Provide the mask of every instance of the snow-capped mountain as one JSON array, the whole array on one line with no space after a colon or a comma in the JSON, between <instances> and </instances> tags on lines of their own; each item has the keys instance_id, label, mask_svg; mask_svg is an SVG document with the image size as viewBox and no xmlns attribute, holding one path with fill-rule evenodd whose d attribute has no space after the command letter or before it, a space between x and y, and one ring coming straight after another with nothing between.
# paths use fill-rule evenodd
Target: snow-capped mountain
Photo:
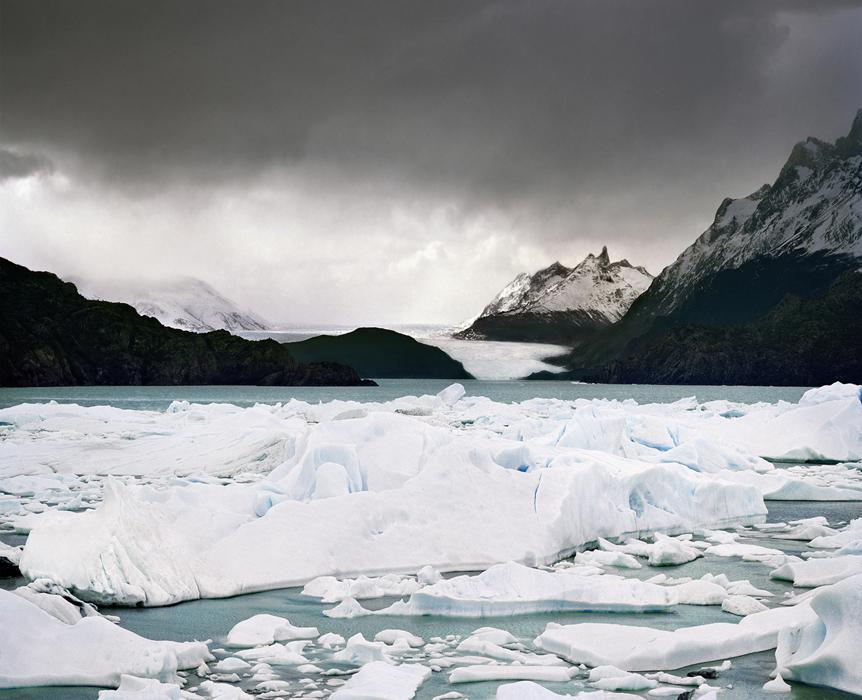
<instances>
[{"instance_id":1,"label":"snow-capped mountain","mask_svg":"<svg viewBox=\"0 0 862 700\"><path fill-rule=\"evenodd\" d=\"M764 185L747 197L723 200L711 226L669 266L660 273L651 292L656 301L656 313L668 313L679 307L699 281L722 270L738 268L755 258L809 255L862 257L862 110L858 111L848 135L831 144L812 137L796 144L774 183Z\"/></svg>"},{"instance_id":2,"label":"snow-capped mountain","mask_svg":"<svg viewBox=\"0 0 862 700\"><path fill-rule=\"evenodd\" d=\"M607 247L597 256L590 254L574 268L568 268L557 262L531 275L522 273L506 286L484 310L482 316L510 313L572 311L581 310L593 316L612 322L620 319L633 302L649 285L653 278L645 268L632 266L626 259L610 263Z\"/></svg>"},{"instance_id":3,"label":"snow-capped mountain","mask_svg":"<svg viewBox=\"0 0 862 700\"><path fill-rule=\"evenodd\" d=\"M132 306L142 315L154 317L164 325L194 332L205 332L222 329L230 331L264 330L268 329L268 322L252 312L240 308L232 301L221 294L207 283L195 278L179 278L157 284L102 282L76 282L82 295L95 299L123 302Z\"/></svg>"},{"instance_id":4,"label":"snow-capped mountain","mask_svg":"<svg viewBox=\"0 0 862 700\"><path fill-rule=\"evenodd\" d=\"M653 278L645 268L633 266L626 260L611 262L605 246L599 255L590 254L574 268L569 268L557 262L533 274L521 273L497 295L468 329L460 333L461 337L509 340L570 342L580 340L591 330L610 324L620 319L638 296L648 288Z\"/></svg>"},{"instance_id":5,"label":"snow-capped mountain","mask_svg":"<svg viewBox=\"0 0 862 700\"><path fill-rule=\"evenodd\" d=\"M604 330L573 351L567 364L574 371L601 381L673 383L817 383L821 377L854 382L860 371L858 347L862 332L860 306L862 259L862 112L858 110L848 135L830 143L812 137L795 145L773 184L766 184L747 197L723 200L707 230L660 274L620 321Z\"/></svg>"}]
</instances>

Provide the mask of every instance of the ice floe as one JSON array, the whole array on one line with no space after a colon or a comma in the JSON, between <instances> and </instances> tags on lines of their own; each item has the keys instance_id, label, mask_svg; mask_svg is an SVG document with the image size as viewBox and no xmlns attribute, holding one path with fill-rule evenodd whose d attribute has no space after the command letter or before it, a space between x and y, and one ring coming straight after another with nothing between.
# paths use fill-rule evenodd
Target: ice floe
<instances>
[{"instance_id":1,"label":"ice floe","mask_svg":"<svg viewBox=\"0 0 862 700\"><path fill-rule=\"evenodd\" d=\"M422 585L416 578L394 574L377 577L361 576L354 579L339 579L333 576L322 576L308 582L303 589L303 594L312 597L320 598L324 603L337 602L348 598L359 599L368 599L389 596L401 596L408 595L419 589Z\"/></svg>"},{"instance_id":2,"label":"ice floe","mask_svg":"<svg viewBox=\"0 0 862 700\"><path fill-rule=\"evenodd\" d=\"M776 655L779 677L818 686L826 686L862 695L862 676L859 672L859 651L862 647L862 575L856 575L819 591L811 598L810 605L816 617L804 626L784 628L779 634Z\"/></svg>"},{"instance_id":3,"label":"ice floe","mask_svg":"<svg viewBox=\"0 0 862 700\"><path fill-rule=\"evenodd\" d=\"M780 630L802 626L814 620L814 613L806 603L791 607L772 609L744 617L739 623L718 623L679 628L673 631L660 630L647 627L600 623L583 623L563 626L550 622L546 629L535 641L536 646L550 653L557 654L574 663L584 663L591 666L611 665L627 671L645 671L661 669L673 669L717 659L742 655L775 648Z\"/></svg>"},{"instance_id":4,"label":"ice floe","mask_svg":"<svg viewBox=\"0 0 862 700\"><path fill-rule=\"evenodd\" d=\"M791 581L795 587L814 587L828 585L856 575L862 573L862 554L858 555L849 554L815 559L791 561L770 572L771 578L782 580Z\"/></svg>"},{"instance_id":5,"label":"ice floe","mask_svg":"<svg viewBox=\"0 0 862 700\"><path fill-rule=\"evenodd\" d=\"M671 588L613 576L579 575L579 567L550 572L511 562L493 566L480 574L456 576L419 589L405 602L400 601L374 613L394 615L433 615L463 617L477 617L560 611L597 611L638 612L667 610L678 601Z\"/></svg>"},{"instance_id":6,"label":"ice floe","mask_svg":"<svg viewBox=\"0 0 862 700\"><path fill-rule=\"evenodd\" d=\"M228 633L225 644L229 646L242 647L250 647L268 645L274 642L281 642L302 639L314 639L320 635L316 627L297 627L293 625L285 618L268 614L258 614L236 624Z\"/></svg>"},{"instance_id":7,"label":"ice floe","mask_svg":"<svg viewBox=\"0 0 862 700\"><path fill-rule=\"evenodd\" d=\"M176 682L177 669L193 668L212 658L205 643L183 643L148 640L118 626L98 615L83 617L73 624L62 621L20 595L0 590L0 629L4 630L4 639L0 647L0 688L49 685L79 685L118 686L123 675L157 679L166 682Z\"/></svg>"},{"instance_id":8,"label":"ice floe","mask_svg":"<svg viewBox=\"0 0 862 700\"><path fill-rule=\"evenodd\" d=\"M128 675L122 675L119 686L116 690L105 690L99 691L98 700L181 700L181 690L179 685L175 683L163 683L156 679L140 678Z\"/></svg>"},{"instance_id":9,"label":"ice floe","mask_svg":"<svg viewBox=\"0 0 862 700\"><path fill-rule=\"evenodd\" d=\"M330 696L332 700L408 700L414 696L417 689L432 672L428 667L417 664L392 665L381 661L371 661L365 665L340 688Z\"/></svg>"},{"instance_id":10,"label":"ice floe","mask_svg":"<svg viewBox=\"0 0 862 700\"><path fill-rule=\"evenodd\" d=\"M467 666L454 669L449 675L449 683L464 683L503 680L529 680L551 682L568 682L575 672L568 667L543 665L538 666L520 664L506 665L490 664L488 665Z\"/></svg>"}]
</instances>

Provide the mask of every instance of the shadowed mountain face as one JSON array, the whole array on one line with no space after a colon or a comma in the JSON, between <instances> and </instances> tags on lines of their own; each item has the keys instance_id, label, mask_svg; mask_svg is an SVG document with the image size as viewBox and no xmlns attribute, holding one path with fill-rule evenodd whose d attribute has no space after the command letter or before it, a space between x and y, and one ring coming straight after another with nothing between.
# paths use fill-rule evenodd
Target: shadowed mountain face
<instances>
[{"instance_id":1,"label":"shadowed mountain face","mask_svg":"<svg viewBox=\"0 0 862 700\"><path fill-rule=\"evenodd\" d=\"M860 109L848 135L831 144L811 138L797 144L775 182L744 198L723 201L710 228L658 276L622 319L573 351L566 362L576 376L623 382L820 384L837 380L861 381L862 374L852 355L858 351L858 336L862 314L857 290L859 276L853 272L862 267L862 113ZM850 344L835 343L838 337Z\"/></svg>"},{"instance_id":2,"label":"shadowed mountain face","mask_svg":"<svg viewBox=\"0 0 862 700\"><path fill-rule=\"evenodd\" d=\"M524 273L519 275L497 295L470 327L458 333L457 338L560 343L575 345L593 336L599 330L620 319L639 295L648 287L653 278L644 268L632 266L627 260L611 262L607 251L604 247L599 255L589 255L574 268L568 268L557 262L531 275Z\"/></svg>"},{"instance_id":3,"label":"shadowed mountain face","mask_svg":"<svg viewBox=\"0 0 862 700\"><path fill-rule=\"evenodd\" d=\"M35 272L0 257L0 386L253 384L260 385L359 385L366 383L353 368L333 363L300 364L283 345L273 341L247 341L224 331L197 334L165 327L153 318L143 317L127 304L89 300L80 295L75 286L47 272Z\"/></svg>"},{"instance_id":4,"label":"shadowed mountain face","mask_svg":"<svg viewBox=\"0 0 862 700\"><path fill-rule=\"evenodd\" d=\"M453 359L439 348L422 343L411 337L391 330L378 328L360 328L342 335L330 336L325 335L298 342L286 344L293 356L304 362L340 362L354 367L364 376L378 378L419 378L468 379L472 378L461 363Z\"/></svg>"}]
</instances>

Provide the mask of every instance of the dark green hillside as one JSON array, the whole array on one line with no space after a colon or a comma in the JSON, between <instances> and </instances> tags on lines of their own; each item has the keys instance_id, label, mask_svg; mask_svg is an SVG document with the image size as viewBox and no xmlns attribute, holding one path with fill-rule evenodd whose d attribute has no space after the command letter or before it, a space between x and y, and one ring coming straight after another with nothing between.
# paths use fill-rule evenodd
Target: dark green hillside
<instances>
[{"instance_id":1,"label":"dark green hillside","mask_svg":"<svg viewBox=\"0 0 862 700\"><path fill-rule=\"evenodd\" d=\"M378 378L421 378L466 379L472 378L460 362L456 361L439 348L422 343L411 337L391 330L378 328L360 328L346 334L333 336L324 335L293 343L286 344L293 356L304 362L339 362L355 367L362 376Z\"/></svg>"},{"instance_id":2,"label":"dark green hillside","mask_svg":"<svg viewBox=\"0 0 862 700\"><path fill-rule=\"evenodd\" d=\"M35 272L0 257L0 386L253 384L262 385L360 385L364 380L350 367L332 363L300 364L285 347L274 341L249 342L224 331L197 334L165 327L153 318L143 317L127 304L90 300L80 295L75 286L48 272Z\"/></svg>"}]
</instances>

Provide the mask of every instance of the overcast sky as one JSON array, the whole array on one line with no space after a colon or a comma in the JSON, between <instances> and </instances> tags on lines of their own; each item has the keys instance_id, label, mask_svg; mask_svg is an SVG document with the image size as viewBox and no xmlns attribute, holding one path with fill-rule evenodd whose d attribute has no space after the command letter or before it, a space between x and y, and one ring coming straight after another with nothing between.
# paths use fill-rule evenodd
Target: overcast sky
<instances>
[{"instance_id":1,"label":"overcast sky","mask_svg":"<svg viewBox=\"0 0 862 700\"><path fill-rule=\"evenodd\" d=\"M862 3L674 0L367 1L84 1L0 0L0 255L32 267L92 280L194 275L274 321L302 323L456 322L476 314L511 277L558 260L571 265L606 243L612 255L659 272L708 225L724 196L744 196L775 177L794 143L811 134L830 140L846 132L862 100Z\"/></svg>"}]
</instances>

